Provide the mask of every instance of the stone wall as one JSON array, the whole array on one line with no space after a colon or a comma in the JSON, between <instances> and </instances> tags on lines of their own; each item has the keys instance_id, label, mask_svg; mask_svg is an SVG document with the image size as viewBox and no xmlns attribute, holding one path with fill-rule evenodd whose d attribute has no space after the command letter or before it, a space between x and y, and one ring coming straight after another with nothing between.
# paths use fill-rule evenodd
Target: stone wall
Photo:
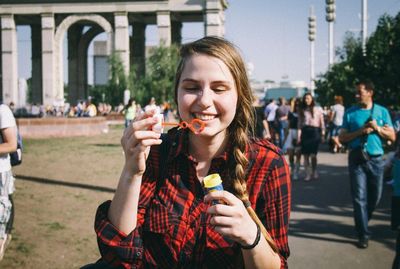
<instances>
[{"instance_id":1,"label":"stone wall","mask_svg":"<svg viewBox=\"0 0 400 269\"><path fill-rule=\"evenodd\" d=\"M21 118L17 119L17 123L20 133L23 138L38 138L61 137L88 136L97 135L108 132L109 128L105 117L85 118L55 118Z\"/></svg>"}]
</instances>

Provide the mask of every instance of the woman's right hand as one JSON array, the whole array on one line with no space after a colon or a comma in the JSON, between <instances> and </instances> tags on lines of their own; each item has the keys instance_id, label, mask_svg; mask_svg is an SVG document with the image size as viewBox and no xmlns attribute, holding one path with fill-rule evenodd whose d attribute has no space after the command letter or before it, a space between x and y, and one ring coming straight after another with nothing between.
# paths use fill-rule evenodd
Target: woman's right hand
<instances>
[{"instance_id":1,"label":"woman's right hand","mask_svg":"<svg viewBox=\"0 0 400 269\"><path fill-rule=\"evenodd\" d=\"M144 172L146 168L146 161L150 150L150 146L155 145L159 145L162 141L160 138L161 134L157 132L151 130L153 125L157 123L157 118L153 117L155 115L155 111L149 111L138 116L125 130L123 135L121 139L121 144L123 148L125 156L125 164L124 169L125 175L134 176L134 175L141 176Z\"/></svg>"}]
</instances>

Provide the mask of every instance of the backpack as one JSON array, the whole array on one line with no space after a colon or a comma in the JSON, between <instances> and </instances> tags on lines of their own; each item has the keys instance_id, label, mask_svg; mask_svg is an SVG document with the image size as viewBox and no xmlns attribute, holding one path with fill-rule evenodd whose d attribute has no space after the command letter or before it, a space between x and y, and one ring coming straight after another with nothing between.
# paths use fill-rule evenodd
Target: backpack
<instances>
[{"instance_id":1,"label":"backpack","mask_svg":"<svg viewBox=\"0 0 400 269\"><path fill-rule=\"evenodd\" d=\"M17 129L17 150L13 152L9 153L10 157L10 160L11 166L16 166L21 164L22 162L22 151L23 145L22 138Z\"/></svg>"}]
</instances>

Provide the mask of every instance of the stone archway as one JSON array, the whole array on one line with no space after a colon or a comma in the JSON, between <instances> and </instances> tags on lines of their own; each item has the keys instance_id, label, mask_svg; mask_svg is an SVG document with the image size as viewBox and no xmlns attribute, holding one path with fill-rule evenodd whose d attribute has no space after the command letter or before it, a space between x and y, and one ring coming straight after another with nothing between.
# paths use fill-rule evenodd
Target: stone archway
<instances>
[{"instance_id":1,"label":"stone archway","mask_svg":"<svg viewBox=\"0 0 400 269\"><path fill-rule=\"evenodd\" d=\"M57 28L55 35L54 42L55 78L56 96L56 100L64 100L64 83L63 74L64 76L63 67L63 42L65 34L71 25L79 21L89 21L93 22L97 24L103 29L107 36L107 54L110 55L112 51L113 47L113 30L111 25L106 19L99 15L91 14L85 15L72 15L65 18Z\"/></svg>"}]
</instances>

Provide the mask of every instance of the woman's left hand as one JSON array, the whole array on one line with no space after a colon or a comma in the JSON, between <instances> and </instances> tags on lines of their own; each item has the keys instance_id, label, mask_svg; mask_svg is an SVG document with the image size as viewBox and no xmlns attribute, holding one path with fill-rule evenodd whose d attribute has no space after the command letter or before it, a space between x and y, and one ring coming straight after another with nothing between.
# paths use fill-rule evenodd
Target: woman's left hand
<instances>
[{"instance_id":1,"label":"woman's left hand","mask_svg":"<svg viewBox=\"0 0 400 269\"><path fill-rule=\"evenodd\" d=\"M213 225L215 230L221 234L228 237L242 245L251 245L255 240L257 232L257 228L256 224L248 213L242 201L231 193L226 191L212 191L203 198L206 203L210 203L214 200L217 200L225 202L225 204L218 204L212 205L208 208L207 213L212 214L210 224Z\"/></svg>"}]
</instances>

